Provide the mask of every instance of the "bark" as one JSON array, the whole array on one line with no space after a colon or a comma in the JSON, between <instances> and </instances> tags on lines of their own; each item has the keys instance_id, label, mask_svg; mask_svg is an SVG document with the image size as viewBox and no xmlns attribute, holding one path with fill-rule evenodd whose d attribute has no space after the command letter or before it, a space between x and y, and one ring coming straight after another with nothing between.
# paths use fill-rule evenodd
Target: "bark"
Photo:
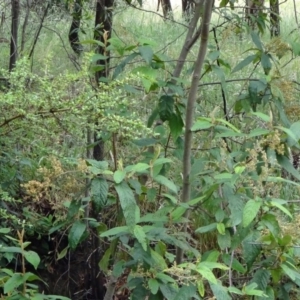
<instances>
[{"instance_id":1,"label":"bark","mask_svg":"<svg viewBox=\"0 0 300 300\"><path fill-rule=\"evenodd\" d=\"M279 0L270 0L270 31L271 37L278 36L280 35L280 19L279 12L280 14L279 7Z\"/></svg>"},{"instance_id":2,"label":"bark","mask_svg":"<svg viewBox=\"0 0 300 300\"><path fill-rule=\"evenodd\" d=\"M19 0L12 0L11 3L12 20L11 23L11 34L10 51L9 70L10 71L12 71L16 64L16 63L18 56L18 28L19 22L20 4Z\"/></svg>"},{"instance_id":3,"label":"bark","mask_svg":"<svg viewBox=\"0 0 300 300\"><path fill-rule=\"evenodd\" d=\"M103 69L95 73L95 78L97 85L101 78L107 78L109 74L110 53L107 49L108 45L108 41L111 36L112 26L112 11L114 3L114 0L97 0L96 5L95 29L94 38L104 44L104 47L100 46L97 47L96 52L107 57L106 59L97 60L97 64L103 66ZM94 159L99 160L104 160L104 144L103 140L99 137L99 133L95 131L94 135L94 139L97 143L94 147L93 151L93 155Z\"/></svg>"},{"instance_id":4,"label":"bark","mask_svg":"<svg viewBox=\"0 0 300 300\"><path fill-rule=\"evenodd\" d=\"M30 52L28 56L29 60L33 55L34 51L36 45L42 28L44 23L44 21L48 13L48 11L50 7L50 3L49 1L45 9L42 17L40 23L39 27L35 36L35 38Z\"/></svg>"},{"instance_id":5,"label":"bark","mask_svg":"<svg viewBox=\"0 0 300 300\"><path fill-rule=\"evenodd\" d=\"M69 39L70 45L73 51L78 55L83 51L82 46L80 43L79 35L81 19L82 19L82 10L83 0L75 0L74 5L74 10L72 14L72 21L71 26L69 32Z\"/></svg>"},{"instance_id":6,"label":"bark","mask_svg":"<svg viewBox=\"0 0 300 300\"><path fill-rule=\"evenodd\" d=\"M246 0L246 10L245 15L249 25L253 28L255 27L255 21L253 20L259 16L259 12L263 9L264 4L264 0Z\"/></svg>"},{"instance_id":7,"label":"bark","mask_svg":"<svg viewBox=\"0 0 300 300\"><path fill-rule=\"evenodd\" d=\"M162 8L164 17L166 18L170 18L173 19L172 9L171 2L170 0L159 0L158 5L159 8L159 3L161 3Z\"/></svg>"},{"instance_id":8,"label":"bark","mask_svg":"<svg viewBox=\"0 0 300 300\"><path fill-rule=\"evenodd\" d=\"M173 78L179 78L188 54L191 48L195 43L199 37L201 32L201 27L195 32L203 7L204 1L206 0L200 0L196 5L195 9L195 13L189 24L188 32L187 33L184 44L182 48L175 68L173 74ZM176 83L174 79L173 83Z\"/></svg>"},{"instance_id":9,"label":"bark","mask_svg":"<svg viewBox=\"0 0 300 300\"><path fill-rule=\"evenodd\" d=\"M23 53L25 45L26 39L26 29L28 24L30 13L31 2L30 0L26 0L26 9L25 16L22 28L21 45L21 47L20 52Z\"/></svg>"},{"instance_id":10,"label":"bark","mask_svg":"<svg viewBox=\"0 0 300 300\"><path fill-rule=\"evenodd\" d=\"M192 15L195 9L195 3L191 0L182 0L182 11L183 17L188 18Z\"/></svg>"},{"instance_id":11,"label":"bark","mask_svg":"<svg viewBox=\"0 0 300 300\"><path fill-rule=\"evenodd\" d=\"M190 191L191 187L190 182L191 160L191 153L192 139L193 135L191 130L193 123L194 114L195 108L195 104L198 92L198 87L202 69L207 50L209 33L209 30L213 4L211 0L206 0L205 2L203 19L202 21L201 40L192 80L190 91L188 98L187 105L185 121L184 148L183 165L183 183L182 198L182 202L187 203L190 199ZM181 263L183 259L183 251L181 248L177 248L176 259L177 264ZM188 209L185 214L185 218L189 218L190 211ZM187 224L184 224L183 232L187 232Z\"/></svg>"},{"instance_id":12,"label":"bark","mask_svg":"<svg viewBox=\"0 0 300 300\"><path fill-rule=\"evenodd\" d=\"M112 28L112 15L114 0L97 0L96 5L95 26L94 39L100 41L102 46L98 45L95 52L108 58L98 60L96 64L103 68L95 73L95 79L98 89L101 78L107 78L109 75L110 51L106 48L109 46L109 40L111 36ZM101 254L101 247L99 237L96 229L91 229L92 233L92 240L91 251L88 255L91 259L90 267L86 272L87 289L91 288L90 299L98 299L100 300L110 298L110 293L114 291L114 285L109 286L108 295L105 297L105 281L104 276L99 267L99 263ZM93 158L99 161L104 160L104 142L99 133L99 130L95 130L94 134L94 139ZM91 211L89 213L92 218L98 219L98 215ZM96 127L99 124L95 123Z\"/></svg>"}]
</instances>

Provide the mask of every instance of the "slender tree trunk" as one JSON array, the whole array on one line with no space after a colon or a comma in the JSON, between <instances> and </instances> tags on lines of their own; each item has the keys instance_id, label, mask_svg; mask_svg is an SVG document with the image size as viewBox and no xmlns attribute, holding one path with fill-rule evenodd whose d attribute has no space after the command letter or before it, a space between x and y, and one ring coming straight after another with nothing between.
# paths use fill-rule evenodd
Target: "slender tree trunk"
<instances>
[{"instance_id":1,"label":"slender tree trunk","mask_svg":"<svg viewBox=\"0 0 300 300\"><path fill-rule=\"evenodd\" d=\"M279 0L270 0L270 31L271 37L278 36L280 35L280 19L279 12L280 14L279 7Z\"/></svg>"},{"instance_id":2,"label":"slender tree trunk","mask_svg":"<svg viewBox=\"0 0 300 300\"><path fill-rule=\"evenodd\" d=\"M207 50L209 33L210 22L212 13L213 2L210 0L205 1L204 13L202 22L201 27L201 41L196 62L189 94L187 104L185 123L184 147L183 168L183 183L182 198L182 202L187 203L190 199L190 189L191 187L190 182L191 160L191 155L192 139L193 135L191 130L193 123L194 114L195 108L194 108L198 92L198 87L202 69ZM177 248L176 259L177 264L181 263L183 259L183 251L181 248ZM185 214L185 217L188 218L190 213L188 209ZM185 224L183 231L186 232L187 230L187 224Z\"/></svg>"},{"instance_id":3,"label":"slender tree trunk","mask_svg":"<svg viewBox=\"0 0 300 300\"><path fill-rule=\"evenodd\" d=\"M12 20L11 23L11 34L10 51L9 70L10 71L12 71L16 64L16 63L18 56L18 30L19 20L20 4L19 0L12 0L11 3Z\"/></svg>"},{"instance_id":4,"label":"slender tree trunk","mask_svg":"<svg viewBox=\"0 0 300 300\"><path fill-rule=\"evenodd\" d=\"M183 17L189 19L190 15L191 16L195 9L195 3L191 0L182 0L182 11Z\"/></svg>"},{"instance_id":5,"label":"slender tree trunk","mask_svg":"<svg viewBox=\"0 0 300 300\"><path fill-rule=\"evenodd\" d=\"M21 48L20 50L21 54L23 53L25 45L26 39L26 30L28 23L30 14L30 10L31 4L32 4L30 0L26 0L26 11L22 28L21 44Z\"/></svg>"},{"instance_id":6,"label":"slender tree trunk","mask_svg":"<svg viewBox=\"0 0 300 300\"><path fill-rule=\"evenodd\" d=\"M69 39L70 45L74 52L79 56L82 51L82 45L80 44L79 35L80 26L82 15L82 10L83 0L75 0L74 5L74 9L72 15L72 21L71 26L69 32Z\"/></svg>"},{"instance_id":7,"label":"slender tree trunk","mask_svg":"<svg viewBox=\"0 0 300 300\"><path fill-rule=\"evenodd\" d=\"M249 25L254 29L256 24L255 20L259 15L259 13L262 9L264 5L264 0L246 0L246 11L245 15Z\"/></svg>"},{"instance_id":8,"label":"slender tree trunk","mask_svg":"<svg viewBox=\"0 0 300 300\"><path fill-rule=\"evenodd\" d=\"M102 78L107 78L109 74L110 53L108 48L112 30L112 16L114 0L97 0L96 3L95 30L94 35L94 39L100 41L102 46L97 46L96 53L101 54L107 58L96 61L98 65L102 66L102 70L95 72L95 80L98 87ZM105 283L104 276L99 267L99 264L101 252L100 244L98 234L96 229L92 229L92 245L90 254L91 260L90 267L87 271L86 275L91 285L91 299L97 299L102 300L105 296ZM104 142L100 135L99 129L96 129L93 134L94 138L93 158L99 161L104 160ZM109 294L114 292L114 285L109 285ZM97 215L90 211L90 217L98 219ZM99 126L96 122L96 128ZM107 299L108 295L105 299Z\"/></svg>"},{"instance_id":9,"label":"slender tree trunk","mask_svg":"<svg viewBox=\"0 0 300 300\"><path fill-rule=\"evenodd\" d=\"M163 14L165 18L169 17L169 18L173 19L172 9L171 2L170 0L160 0L163 12Z\"/></svg>"}]
</instances>

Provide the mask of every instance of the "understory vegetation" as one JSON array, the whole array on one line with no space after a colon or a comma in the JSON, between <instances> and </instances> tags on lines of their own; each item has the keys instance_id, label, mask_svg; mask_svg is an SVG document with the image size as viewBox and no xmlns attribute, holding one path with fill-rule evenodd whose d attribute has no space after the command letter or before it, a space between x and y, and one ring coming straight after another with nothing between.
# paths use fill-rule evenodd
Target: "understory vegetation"
<instances>
[{"instance_id":1,"label":"understory vegetation","mask_svg":"<svg viewBox=\"0 0 300 300\"><path fill-rule=\"evenodd\" d=\"M163 300L214 299L294 300L300 298L300 218L299 214L300 194L300 98L300 44L297 6L293 0L280 4L280 35L270 37L269 5L265 2L258 13L246 18L244 1L201 1L195 4L194 13L182 15L181 9L175 9L166 17L150 2L100 0L102 22L98 22L94 1L81 0L55 1L0 1L0 112L0 299L10 300L73 299ZM10 26L14 19L13 5L19 8L17 41ZM16 44L17 60L12 62L12 44ZM70 32L71 23L79 28Z\"/></svg>"}]
</instances>

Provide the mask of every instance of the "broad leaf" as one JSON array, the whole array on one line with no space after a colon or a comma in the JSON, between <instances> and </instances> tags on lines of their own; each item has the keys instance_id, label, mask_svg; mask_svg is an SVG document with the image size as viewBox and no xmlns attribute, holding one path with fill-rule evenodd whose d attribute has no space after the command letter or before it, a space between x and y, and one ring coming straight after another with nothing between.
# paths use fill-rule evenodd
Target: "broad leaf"
<instances>
[{"instance_id":1,"label":"broad leaf","mask_svg":"<svg viewBox=\"0 0 300 300\"><path fill-rule=\"evenodd\" d=\"M160 119L164 122L170 120L171 116L173 115L174 107L174 99L172 96L166 95L162 95L159 100L159 102L158 106Z\"/></svg>"},{"instance_id":2,"label":"broad leaf","mask_svg":"<svg viewBox=\"0 0 300 300\"><path fill-rule=\"evenodd\" d=\"M172 137L174 142L176 141L178 137L182 134L182 130L184 125L181 115L179 115L174 113L170 115L169 121L169 125Z\"/></svg>"},{"instance_id":3,"label":"broad leaf","mask_svg":"<svg viewBox=\"0 0 300 300\"><path fill-rule=\"evenodd\" d=\"M147 249L147 241L145 232L144 232L142 227L139 225L135 225L133 229L133 233L135 237L141 245L144 250L146 251Z\"/></svg>"},{"instance_id":4,"label":"broad leaf","mask_svg":"<svg viewBox=\"0 0 300 300\"><path fill-rule=\"evenodd\" d=\"M122 182L126 175L126 171L124 170L118 170L114 172L114 176L113 176L115 183L117 183L118 184Z\"/></svg>"},{"instance_id":5,"label":"broad leaf","mask_svg":"<svg viewBox=\"0 0 300 300\"><path fill-rule=\"evenodd\" d=\"M242 69L248 65L253 62L256 57L256 55L251 55L247 57L244 60L237 64L233 70L232 69L232 73L234 73L241 70Z\"/></svg>"},{"instance_id":6,"label":"broad leaf","mask_svg":"<svg viewBox=\"0 0 300 300\"><path fill-rule=\"evenodd\" d=\"M167 178L161 175L158 175L153 178L154 180L155 181L160 184L165 186L169 189L176 194L177 194L177 190L178 192L176 185L171 181Z\"/></svg>"},{"instance_id":7,"label":"broad leaf","mask_svg":"<svg viewBox=\"0 0 300 300\"><path fill-rule=\"evenodd\" d=\"M108 193L108 184L106 180L106 179L99 177L95 177L97 178L93 178L91 184L91 190L92 206L96 213L100 212L100 211L105 205L107 201Z\"/></svg>"},{"instance_id":8,"label":"broad leaf","mask_svg":"<svg viewBox=\"0 0 300 300\"><path fill-rule=\"evenodd\" d=\"M122 233L129 233L129 229L128 226L121 226L119 227L115 227L104 232L100 234L100 237L106 237L118 235Z\"/></svg>"},{"instance_id":9,"label":"broad leaf","mask_svg":"<svg viewBox=\"0 0 300 300\"><path fill-rule=\"evenodd\" d=\"M300 180L300 175L298 171L296 170L291 162L286 156L280 155L277 154L277 160L280 165L288 172L292 175L299 180Z\"/></svg>"},{"instance_id":10,"label":"broad leaf","mask_svg":"<svg viewBox=\"0 0 300 300\"><path fill-rule=\"evenodd\" d=\"M159 288L159 284L157 280L153 278L150 278L148 281L148 285L151 292L151 293L155 295L156 294L157 294Z\"/></svg>"},{"instance_id":11,"label":"broad leaf","mask_svg":"<svg viewBox=\"0 0 300 300\"><path fill-rule=\"evenodd\" d=\"M139 49L139 52L142 57L146 62L146 63L150 65L152 61L153 55L153 51L151 47L147 45L143 46L141 46L137 49Z\"/></svg>"},{"instance_id":12,"label":"broad leaf","mask_svg":"<svg viewBox=\"0 0 300 300\"><path fill-rule=\"evenodd\" d=\"M24 254L25 259L26 259L36 270L40 262L40 258L38 254L36 252L29 250L31 251L25 251Z\"/></svg>"},{"instance_id":13,"label":"broad leaf","mask_svg":"<svg viewBox=\"0 0 300 300\"><path fill-rule=\"evenodd\" d=\"M247 201L243 211L243 227L245 227L249 226L252 221L254 220L258 213L262 204L262 203L263 202L254 200L250 199L252 200Z\"/></svg>"},{"instance_id":14,"label":"broad leaf","mask_svg":"<svg viewBox=\"0 0 300 300\"><path fill-rule=\"evenodd\" d=\"M137 56L138 56L138 53L134 53L136 52L132 53L128 56L120 63L117 66L113 74L112 78L113 80L117 78L120 73L122 73L126 65L131 61Z\"/></svg>"},{"instance_id":15,"label":"broad leaf","mask_svg":"<svg viewBox=\"0 0 300 300\"><path fill-rule=\"evenodd\" d=\"M136 212L138 207L137 206L136 202L135 197L131 189L126 182L123 181L122 183L115 185L115 188L117 192L122 209L126 223L129 226L133 226L136 224L137 220Z\"/></svg>"},{"instance_id":16,"label":"broad leaf","mask_svg":"<svg viewBox=\"0 0 300 300\"><path fill-rule=\"evenodd\" d=\"M71 249L74 250L77 246L81 239L86 229L86 224L82 221L79 220L75 222L71 228L68 237L68 241Z\"/></svg>"}]
</instances>

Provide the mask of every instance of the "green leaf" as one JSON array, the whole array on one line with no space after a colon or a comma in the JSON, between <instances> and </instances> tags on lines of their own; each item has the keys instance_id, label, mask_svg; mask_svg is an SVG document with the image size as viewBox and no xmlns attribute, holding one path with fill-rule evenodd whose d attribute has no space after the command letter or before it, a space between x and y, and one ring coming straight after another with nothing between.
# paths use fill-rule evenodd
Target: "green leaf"
<instances>
[{"instance_id":1,"label":"green leaf","mask_svg":"<svg viewBox=\"0 0 300 300\"><path fill-rule=\"evenodd\" d=\"M156 159L153 164L153 166L163 165L164 164L173 162L172 161L172 159L164 157L159 157L161 158Z\"/></svg>"},{"instance_id":2,"label":"green leaf","mask_svg":"<svg viewBox=\"0 0 300 300\"><path fill-rule=\"evenodd\" d=\"M157 273L156 275L156 279L158 279L163 283L176 283L176 281L171 277L170 276L160 272L161 273Z\"/></svg>"},{"instance_id":3,"label":"green leaf","mask_svg":"<svg viewBox=\"0 0 300 300\"><path fill-rule=\"evenodd\" d=\"M288 172L292 175L299 180L300 180L300 175L298 171L294 168L292 163L291 162L286 156L280 155L277 154L277 160L280 165Z\"/></svg>"},{"instance_id":4,"label":"green leaf","mask_svg":"<svg viewBox=\"0 0 300 300\"><path fill-rule=\"evenodd\" d=\"M4 285L4 294L10 293L14 290L16 289L26 281L26 279L23 275L23 274L18 273L14 273L12 277L8 279L6 283Z\"/></svg>"},{"instance_id":5,"label":"green leaf","mask_svg":"<svg viewBox=\"0 0 300 300\"><path fill-rule=\"evenodd\" d=\"M154 180L155 181L160 184L165 186L170 190L176 194L177 194L178 191L176 185L174 183L164 176L160 175L158 175L153 178Z\"/></svg>"},{"instance_id":6,"label":"green leaf","mask_svg":"<svg viewBox=\"0 0 300 300\"><path fill-rule=\"evenodd\" d=\"M217 300L230 300L232 299L228 294L227 288L224 287L220 281L219 280L216 284L209 282L212 291L216 299Z\"/></svg>"},{"instance_id":7,"label":"green leaf","mask_svg":"<svg viewBox=\"0 0 300 300\"><path fill-rule=\"evenodd\" d=\"M194 284L189 284L187 285L183 285L179 290L179 291L176 296L173 300L179 300L196 299L192 296L195 296L196 292L196 288Z\"/></svg>"},{"instance_id":8,"label":"green leaf","mask_svg":"<svg viewBox=\"0 0 300 300\"><path fill-rule=\"evenodd\" d=\"M251 130L249 134L247 135L248 139L250 137L255 137L263 135L266 135L270 133L270 130L260 128L256 128L252 130Z\"/></svg>"},{"instance_id":9,"label":"green leaf","mask_svg":"<svg viewBox=\"0 0 300 300\"><path fill-rule=\"evenodd\" d=\"M291 213L290 213L288 209L286 209L282 204L281 205L277 199L272 199L274 200L270 201L271 206L276 207L279 209L288 216L292 219L293 217Z\"/></svg>"},{"instance_id":10,"label":"green leaf","mask_svg":"<svg viewBox=\"0 0 300 300\"><path fill-rule=\"evenodd\" d=\"M217 280L214 274L213 273L208 267L204 266L200 263L196 269L194 269L204 277L202 278L204 278L210 282L213 283L217 284Z\"/></svg>"},{"instance_id":11,"label":"green leaf","mask_svg":"<svg viewBox=\"0 0 300 300\"><path fill-rule=\"evenodd\" d=\"M81 202L77 200L73 199L70 204L68 209L67 218L69 220L71 219L78 214L79 211L81 206Z\"/></svg>"},{"instance_id":12,"label":"green leaf","mask_svg":"<svg viewBox=\"0 0 300 300\"><path fill-rule=\"evenodd\" d=\"M218 231L220 235L225 235L225 225L222 223L217 223L217 231Z\"/></svg>"},{"instance_id":13,"label":"green leaf","mask_svg":"<svg viewBox=\"0 0 300 300\"><path fill-rule=\"evenodd\" d=\"M109 263L112 250L110 246L105 252L100 261L98 265L100 268L100 269L106 273L108 271L108 267Z\"/></svg>"},{"instance_id":14,"label":"green leaf","mask_svg":"<svg viewBox=\"0 0 300 300\"><path fill-rule=\"evenodd\" d=\"M114 176L113 176L115 183L117 183L118 184L122 182L126 175L126 171L124 170L118 170L114 172Z\"/></svg>"},{"instance_id":15,"label":"green leaf","mask_svg":"<svg viewBox=\"0 0 300 300\"><path fill-rule=\"evenodd\" d=\"M66 246L59 254L58 252L57 259L58 260L59 260L65 257L68 252L69 246Z\"/></svg>"},{"instance_id":16,"label":"green leaf","mask_svg":"<svg viewBox=\"0 0 300 300\"><path fill-rule=\"evenodd\" d=\"M268 75L270 73L272 66L271 60L269 54L263 53L261 57L261 64L263 68L265 75Z\"/></svg>"},{"instance_id":17,"label":"green leaf","mask_svg":"<svg viewBox=\"0 0 300 300\"><path fill-rule=\"evenodd\" d=\"M198 230L197 228L195 232L198 233L204 233L212 231L216 229L217 227L217 223L213 223L202 227L199 227Z\"/></svg>"},{"instance_id":18,"label":"green leaf","mask_svg":"<svg viewBox=\"0 0 300 300\"><path fill-rule=\"evenodd\" d=\"M109 57L98 53L96 54L94 54L91 59L91 62L96 62L100 60L105 60Z\"/></svg>"},{"instance_id":19,"label":"green leaf","mask_svg":"<svg viewBox=\"0 0 300 300\"><path fill-rule=\"evenodd\" d=\"M248 295L258 296L262 296L264 295L263 291L258 290L256 289L257 285L256 283L252 283L248 285L243 288L245 294Z\"/></svg>"},{"instance_id":20,"label":"green leaf","mask_svg":"<svg viewBox=\"0 0 300 300\"><path fill-rule=\"evenodd\" d=\"M86 224L82 221L79 220L75 222L74 223L71 228L69 233L68 238L69 245L72 250L76 249L76 248L82 237L86 229Z\"/></svg>"},{"instance_id":21,"label":"green leaf","mask_svg":"<svg viewBox=\"0 0 300 300\"><path fill-rule=\"evenodd\" d=\"M280 232L280 227L276 216L272 214L264 214L262 218L260 223L266 226L272 234L275 237L279 236Z\"/></svg>"},{"instance_id":22,"label":"green leaf","mask_svg":"<svg viewBox=\"0 0 300 300\"><path fill-rule=\"evenodd\" d=\"M269 270L264 269L260 269L256 271L251 281L252 282L256 284L259 290L264 291L265 291L270 281L270 275L271 275Z\"/></svg>"},{"instance_id":23,"label":"green leaf","mask_svg":"<svg viewBox=\"0 0 300 300\"><path fill-rule=\"evenodd\" d=\"M168 95L162 95L159 100L158 106L160 119L164 122L164 121L168 121L170 120L174 110L174 102L175 102L173 97Z\"/></svg>"},{"instance_id":24,"label":"green leaf","mask_svg":"<svg viewBox=\"0 0 300 300\"><path fill-rule=\"evenodd\" d=\"M157 140L152 138L145 138L143 139L133 140L132 143L134 143L136 145L140 147L146 147L154 145L157 143Z\"/></svg>"},{"instance_id":25,"label":"green leaf","mask_svg":"<svg viewBox=\"0 0 300 300\"><path fill-rule=\"evenodd\" d=\"M0 247L0 252L16 253L18 253L22 254L22 249L19 247Z\"/></svg>"},{"instance_id":26,"label":"green leaf","mask_svg":"<svg viewBox=\"0 0 300 300\"><path fill-rule=\"evenodd\" d=\"M261 119L265 122L269 122L271 121L271 117L270 116L260 112L251 112L251 114L256 116ZM268 131L269 133L269 130Z\"/></svg>"},{"instance_id":27,"label":"green leaf","mask_svg":"<svg viewBox=\"0 0 300 300\"><path fill-rule=\"evenodd\" d=\"M293 123L290 127L290 131L292 132L294 137L293 138L290 136L287 137L287 142L290 147L291 147L297 144L300 139L300 121Z\"/></svg>"},{"instance_id":28,"label":"green leaf","mask_svg":"<svg viewBox=\"0 0 300 300\"><path fill-rule=\"evenodd\" d=\"M192 127L191 130L193 131L197 131L206 129L210 128L214 126L211 122L211 120L207 118L199 118Z\"/></svg>"},{"instance_id":29,"label":"green leaf","mask_svg":"<svg viewBox=\"0 0 300 300\"><path fill-rule=\"evenodd\" d=\"M9 228L0 228L0 233L5 234L9 233L11 229Z\"/></svg>"},{"instance_id":30,"label":"green leaf","mask_svg":"<svg viewBox=\"0 0 300 300\"><path fill-rule=\"evenodd\" d=\"M261 207L262 203L261 201L257 201L250 199L246 204L243 211L243 219L242 224L243 222L243 227L245 227L249 226L252 221L254 220L258 213Z\"/></svg>"},{"instance_id":31,"label":"green leaf","mask_svg":"<svg viewBox=\"0 0 300 300\"><path fill-rule=\"evenodd\" d=\"M106 237L118 235L122 233L129 233L129 230L128 226L118 226L120 227L115 227L104 232L100 234L100 237Z\"/></svg>"},{"instance_id":32,"label":"green leaf","mask_svg":"<svg viewBox=\"0 0 300 300\"><path fill-rule=\"evenodd\" d=\"M261 252L261 247L258 243L257 245L257 241L260 236L257 232L251 232L244 240L242 243L243 247L243 256L247 264L248 271L249 270L250 270L257 257L258 257Z\"/></svg>"},{"instance_id":33,"label":"green leaf","mask_svg":"<svg viewBox=\"0 0 300 300\"><path fill-rule=\"evenodd\" d=\"M230 234L228 230L224 231L224 234L218 233L217 238L218 243L221 249L223 250L227 248L230 248L231 244L231 238Z\"/></svg>"},{"instance_id":34,"label":"green leaf","mask_svg":"<svg viewBox=\"0 0 300 300\"><path fill-rule=\"evenodd\" d=\"M150 167L150 165L145 163L136 163L138 164L128 166L125 168L126 172L130 172L134 173L139 172L143 172L149 169Z\"/></svg>"},{"instance_id":35,"label":"green leaf","mask_svg":"<svg viewBox=\"0 0 300 300\"><path fill-rule=\"evenodd\" d=\"M150 65L152 61L153 57L153 51L151 47L147 45L143 46L141 46L137 49L139 49L139 52L142 57L146 62L147 63Z\"/></svg>"},{"instance_id":36,"label":"green leaf","mask_svg":"<svg viewBox=\"0 0 300 300\"><path fill-rule=\"evenodd\" d=\"M242 61L236 65L232 71L232 73L238 72L239 71L248 65L253 62L256 57L256 55L251 55L247 57Z\"/></svg>"},{"instance_id":37,"label":"green leaf","mask_svg":"<svg viewBox=\"0 0 300 300\"><path fill-rule=\"evenodd\" d=\"M220 8L224 7L228 4L230 0L222 0L220 3Z\"/></svg>"},{"instance_id":38,"label":"green leaf","mask_svg":"<svg viewBox=\"0 0 300 300\"><path fill-rule=\"evenodd\" d=\"M239 261L235 258L232 259L231 255L227 254L223 254L222 257L223 261L226 265L231 267L234 270L242 274L245 274L247 270L246 269Z\"/></svg>"},{"instance_id":39,"label":"green leaf","mask_svg":"<svg viewBox=\"0 0 300 300\"><path fill-rule=\"evenodd\" d=\"M188 208L187 207L179 206L180 207L175 207L177 208L173 211L172 211L171 215L171 219L175 222L179 220L184 214Z\"/></svg>"},{"instance_id":40,"label":"green leaf","mask_svg":"<svg viewBox=\"0 0 300 300\"><path fill-rule=\"evenodd\" d=\"M178 287L174 285L168 284L169 285L161 284L160 285L160 289L164 297L168 300L174 300L178 293Z\"/></svg>"},{"instance_id":41,"label":"green leaf","mask_svg":"<svg viewBox=\"0 0 300 300\"><path fill-rule=\"evenodd\" d=\"M256 31L252 30L251 32L251 36L252 40L258 49L262 51L263 49L263 47L260 37Z\"/></svg>"},{"instance_id":42,"label":"green leaf","mask_svg":"<svg viewBox=\"0 0 300 300\"><path fill-rule=\"evenodd\" d=\"M108 189L109 187L107 182L104 178L98 177L96 177L92 179L91 186L91 192L92 204L93 208L95 211L95 213L99 213L100 211L105 205L107 201L108 193Z\"/></svg>"},{"instance_id":43,"label":"green leaf","mask_svg":"<svg viewBox=\"0 0 300 300\"><path fill-rule=\"evenodd\" d=\"M124 71L126 65L130 62L137 56L138 56L138 53L134 52L135 53L132 53L128 56L120 63L117 66L114 71L112 78L112 80L116 79L119 75L120 74Z\"/></svg>"},{"instance_id":44,"label":"green leaf","mask_svg":"<svg viewBox=\"0 0 300 300\"><path fill-rule=\"evenodd\" d=\"M232 287L228 287L228 292L240 295L243 295L243 292L240 290L236 288L231 286Z\"/></svg>"},{"instance_id":45,"label":"green leaf","mask_svg":"<svg viewBox=\"0 0 300 300\"><path fill-rule=\"evenodd\" d=\"M204 285L203 280L198 280L197 282L197 286L198 292L202 298L203 296L204 298L205 293L205 289Z\"/></svg>"},{"instance_id":46,"label":"green leaf","mask_svg":"<svg viewBox=\"0 0 300 300\"><path fill-rule=\"evenodd\" d=\"M36 252L29 250L31 251L25 251L24 254L25 259L26 259L36 270L40 262L40 258L38 254Z\"/></svg>"},{"instance_id":47,"label":"green leaf","mask_svg":"<svg viewBox=\"0 0 300 300\"><path fill-rule=\"evenodd\" d=\"M135 237L141 245L144 250L146 251L147 249L147 241L145 232L144 232L142 227L139 225L135 225L133 231L133 233Z\"/></svg>"},{"instance_id":48,"label":"green leaf","mask_svg":"<svg viewBox=\"0 0 300 300\"><path fill-rule=\"evenodd\" d=\"M153 278L150 278L148 281L148 285L151 292L151 293L155 295L156 294L157 294L159 288L159 284L157 280Z\"/></svg>"},{"instance_id":49,"label":"green leaf","mask_svg":"<svg viewBox=\"0 0 300 300\"><path fill-rule=\"evenodd\" d=\"M115 264L113 268L112 275L117 278L121 276L125 268L126 261L125 260L121 260L119 261Z\"/></svg>"},{"instance_id":50,"label":"green leaf","mask_svg":"<svg viewBox=\"0 0 300 300\"><path fill-rule=\"evenodd\" d=\"M184 124L181 115L179 115L174 113L170 115L169 121L169 125L172 137L174 142L176 141L178 137L182 134L182 130L184 126Z\"/></svg>"},{"instance_id":51,"label":"green leaf","mask_svg":"<svg viewBox=\"0 0 300 300\"><path fill-rule=\"evenodd\" d=\"M126 182L123 181L122 183L115 185L115 188L117 192L122 209L126 223L129 226L133 226L137 223L136 217L137 209L138 209L134 195L131 189Z\"/></svg>"}]
</instances>

